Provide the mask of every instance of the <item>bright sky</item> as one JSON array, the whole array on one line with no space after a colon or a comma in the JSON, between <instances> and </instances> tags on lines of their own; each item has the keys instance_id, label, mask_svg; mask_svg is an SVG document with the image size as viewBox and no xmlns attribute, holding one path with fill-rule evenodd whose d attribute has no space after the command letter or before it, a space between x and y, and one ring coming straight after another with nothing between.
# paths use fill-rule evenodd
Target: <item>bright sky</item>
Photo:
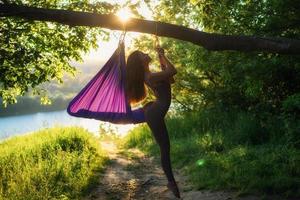
<instances>
[{"instance_id":1,"label":"bright sky","mask_svg":"<svg viewBox=\"0 0 300 200\"><path fill-rule=\"evenodd\" d=\"M89 53L84 55L83 56L84 62L80 63L73 61L71 63L76 65L74 66L80 65L84 65L85 63L89 63L93 62L98 63L102 63L109 59L109 58L117 47L118 45L119 38L122 33L122 31L111 30L111 37L109 41L98 41L99 48L97 49L91 49ZM141 3L141 6L137 9L142 16L146 18L145 19L149 20L153 20L151 11L148 9L145 3ZM127 32L126 34L125 41L125 45L129 46L134 38L138 37L143 34L142 33L132 32ZM128 9L124 7L120 12L116 13L120 18L121 19L128 17L130 17L131 13L129 13ZM119 4L122 6L124 5L124 1L120 0L100 0L104 2L115 3ZM135 3L136 1L132 0L131 3Z\"/></svg>"}]
</instances>

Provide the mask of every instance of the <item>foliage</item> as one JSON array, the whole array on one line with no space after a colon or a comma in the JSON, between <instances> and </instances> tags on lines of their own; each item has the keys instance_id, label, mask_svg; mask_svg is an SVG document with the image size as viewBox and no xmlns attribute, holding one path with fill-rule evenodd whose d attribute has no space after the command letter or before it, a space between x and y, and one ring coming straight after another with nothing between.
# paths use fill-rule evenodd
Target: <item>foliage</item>
<instances>
[{"instance_id":1,"label":"foliage","mask_svg":"<svg viewBox=\"0 0 300 200\"><path fill-rule=\"evenodd\" d=\"M4 105L16 102L16 97L22 95L22 96L32 88L35 95L39 95L44 102L48 101L46 93L43 89L38 87L43 83L55 80L62 84L64 73L75 74L76 69L69 64L70 59L81 61L81 56L82 52L87 52L92 48L97 48L97 39L107 39L108 33L99 28L79 27L73 27L62 25L58 23L42 22L25 20L13 17L1 18L0 25L0 96L3 100ZM114 11L114 6L107 3L100 3L90 4L88 0L82 1L65 1L61 0L57 1L50 0L44 1L31 1L19 0L11 2L23 5L28 5L37 7L69 9L73 10L94 12L109 13Z\"/></svg>"},{"instance_id":2,"label":"foliage","mask_svg":"<svg viewBox=\"0 0 300 200\"><path fill-rule=\"evenodd\" d=\"M236 52L232 51L212 52L200 47L184 42L166 38L160 38L162 45L166 50L166 54L178 69L173 88L173 99L172 103L176 108L175 115L167 120L167 124L171 143L171 158L175 167L185 169L186 174L198 189L204 188L217 189L236 189L241 193L256 192L266 194L280 194L286 196L300 196L299 167L300 163L299 150L299 125L300 57L296 56L257 52ZM300 30L296 22L300 20L299 4L294 1L273 0L259 1L251 1L173 0L162 0L155 4L152 0L147 2L155 16L155 20L186 26L212 33L252 35L270 37L280 37L299 38ZM135 129L129 134L124 142L124 148L138 147L148 153L156 156L160 155L158 146L153 139L149 129L144 125ZM145 51L152 49L152 38L145 36L135 42L135 47Z\"/></svg>"},{"instance_id":3,"label":"foliage","mask_svg":"<svg viewBox=\"0 0 300 200\"><path fill-rule=\"evenodd\" d=\"M166 38L161 38L163 46L167 50L167 55L176 66L179 72L176 76L176 82L173 90L175 103L183 110L197 110L202 108L221 107L225 110L236 108L245 111L253 112L260 116L272 115L282 113L282 103L286 98L300 91L300 57L296 56L257 52L242 52L228 51L216 52L208 51L203 48L184 42ZM258 36L299 38L300 30L296 22L300 20L299 5L294 1L273 0L261 1L214 1L210 0L172 1L163 0L156 4L148 0L148 5L154 13L156 20L163 21L190 27L212 33L253 35ZM135 46L143 50L152 49L151 38L146 36L135 42Z\"/></svg>"},{"instance_id":4,"label":"foliage","mask_svg":"<svg viewBox=\"0 0 300 200\"><path fill-rule=\"evenodd\" d=\"M197 189L220 189L233 190L240 194L255 193L261 196L278 194L282 200L285 197L299 197L300 178L300 150L295 145L295 141L289 139L289 134L277 135L282 133L281 129L276 132L275 124L281 124L281 118L264 128L259 124L259 120L247 113L243 112L223 112L219 110L212 109L196 113L194 112L186 113L181 116L167 117L166 123L167 123L171 146L171 158L173 167L182 169L193 185ZM149 128L145 125L141 125L132 130L124 139L121 146L124 148L131 148L138 147L146 153L156 157L159 165L160 163L160 155L159 148L152 135Z\"/></svg>"},{"instance_id":5,"label":"foliage","mask_svg":"<svg viewBox=\"0 0 300 200\"><path fill-rule=\"evenodd\" d=\"M183 168L189 178L197 189L207 188L214 189L234 189L242 193L279 194L285 196L300 196L299 188L300 184L299 178L300 172L298 168L300 164L299 149L299 115L300 57L257 52L247 53L227 51L219 52L212 52L186 43L165 38L161 38L163 46L167 50L167 55L177 68L179 72L175 78L176 82L172 89L174 97L172 104L176 105L176 115L166 121L171 141L171 158L175 168ZM207 0L193 1L194 6L190 6L188 1L177 1L161 1L153 10L158 11L157 20L172 22L179 25L191 25L188 27L200 28L208 32L265 36L284 36L294 38L299 38L299 26L285 27L295 18L300 20L299 13L287 14L288 7L293 12L298 5L291 1L280 1L284 6L272 5L270 1L211 1ZM137 147L152 155L160 156L159 149L149 130L146 126L141 126L131 132L124 142L124 148ZM145 51L152 48L151 38L145 36L135 43L136 47ZM276 10L278 17L262 16L266 9ZM252 4L247 6L236 6L239 2ZM256 2L260 6L264 4L264 9L258 9ZM230 9L235 15L228 14Z\"/></svg>"},{"instance_id":6,"label":"foliage","mask_svg":"<svg viewBox=\"0 0 300 200\"><path fill-rule=\"evenodd\" d=\"M286 134L289 136L289 140L293 142L299 149L300 147L300 94L298 93L288 97L283 103L283 119L286 131Z\"/></svg>"},{"instance_id":7,"label":"foliage","mask_svg":"<svg viewBox=\"0 0 300 200\"><path fill-rule=\"evenodd\" d=\"M288 196L299 195L299 146L299 125L300 57L295 55L281 55L273 53L224 51L220 52L212 52L186 42L165 38L160 38L167 56L178 69L172 90L176 114L173 118L168 118L168 128L173 145L172 154L176 166L185 167L192 180L198 188L235 188L242 192L253 191L268 193L284 193ZM3 99L4 104L14 102L16 96L22 95L30 88L37 88L43 82L53 79L61 81L63 72L73 73L74 69L66 63L70 59L80 60L80 52L95 46L97 35L105 36L101 29L92 29L84 27L69 27L53 23L27 21L15 18L4 18L0 22L0 95ZM299 38L300 3L292 0L237 1L189 0L147 0L146 2L153 12L155 20L186 26L212 33L253 35L257 36ZM85 1L25 1L29 5L43 7L93 11L105 13L113 12L115 7L101 3L92 5ZM142 126L131 132L126 141L127 147L137 146L148 152L158 155L158 150L146 126ZM153 39L148 36L144 36L135 41L133 47L145 51L153 48ZM152 57L156 56L153 50L149 53ZM20 0L16 3L26 3Z\"/></svg>"},{"instance_id":8,"label":"foliage","mask_svg":"<svg viewBox=\"0 0 300 200\"><path fill-rule=\"evenodd\" d=\"M98 177L96 173L103 170L108 158L104 151L100 147L96 137L81 128L72 127L74 128L58 128L48 129L31 134L15 137L5 140L0 143L0 199L12 199L16 200L23 199L39 200L46 199L81 199L82 195L88 190L90 186L96 182Z\"/></svg>"}]
</instances>

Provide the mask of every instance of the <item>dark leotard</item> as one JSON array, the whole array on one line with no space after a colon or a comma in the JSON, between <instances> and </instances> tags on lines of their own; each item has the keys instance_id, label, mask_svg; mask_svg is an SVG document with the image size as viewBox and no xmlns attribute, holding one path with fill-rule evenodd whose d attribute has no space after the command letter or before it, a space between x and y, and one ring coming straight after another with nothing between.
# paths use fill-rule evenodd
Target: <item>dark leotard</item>
<instances>
[{"instance_id":1,"label":"dark leotard","mask_svg":"<svg viewBox=\"0 0 300 200\"><path fill-rule=\"evenodd\" d=\"M152 92L153 91L156 98L157 99L153 102L150 102L150 104L154 104L153 103L157 104L157 108L158 106L161 111L160 114L164 117L168 110L171 103L171 87L169 82L165 81L161 81L155 85L146 84L151 88Z\"/></svg>"},{"instance_id":2,"label":"dark leotard","mask_svg":"<svg viewBox=\"0 0 300 200\"><path fill-rule=\"evenodd\" d=\"M161 164L165 174L167 177L168 181L173 181L175 180L173 175L170 158L170 144L167 127L165 123L164 118L169 108L171 101L171 87L169 81L162 81L155 85L151 85L146 83L153 91L155 96L156 96L156 100L148 103L144 106L145 116L146 121L151 130L152 133L156 141L160 148L161 158Z\"/></svg>"}]
</instances>

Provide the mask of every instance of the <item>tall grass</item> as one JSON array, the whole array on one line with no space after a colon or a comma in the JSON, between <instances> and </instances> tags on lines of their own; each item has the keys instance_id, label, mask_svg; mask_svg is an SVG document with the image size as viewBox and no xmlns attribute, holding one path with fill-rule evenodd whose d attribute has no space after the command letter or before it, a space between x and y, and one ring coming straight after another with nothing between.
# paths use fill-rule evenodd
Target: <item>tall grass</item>
<instances>
[{"instance_id":1,"label":"tall grass","mask_svg":"<svg viewBox=\"0 0 300 200\"><path fill-rule=\"evenodd\" d=\"M103 170L104 166L108 160L104 151L100 149L100 146L95 136L81 128L73 127L71 128L57 128L47 129L35 133L22 136L17 136L0 143L0 199L20 200L22 199L26 200L61 199L78 199L88 191L91 185L97 182L97 175Z\"/></svg>"},{"instance_id":2,"label":"tall grass","mask_svg":"<svg viewBox=\"0 0 300 200\"><path fill-rule=\"evenodd\" d=\"M172 165L177 168L182 168L188 176L192 184L198 189L206 188L215 189L235 189L241 194L249 193L270 194L279 194L284 197L295 196L300 196L300 150L288 140L283 131L280 119L266 122L266 124L262 124L254 117L250 114L244 113L213 111L202 111L197 113L187 113L181 116L171 118L167 117L166 121L171 142L171 155ZM147 125L143 124L130 132L124 139L122 146L125 148L137 147L149 154L159 157L159 149Z\"/></svg>"}]
</instances>

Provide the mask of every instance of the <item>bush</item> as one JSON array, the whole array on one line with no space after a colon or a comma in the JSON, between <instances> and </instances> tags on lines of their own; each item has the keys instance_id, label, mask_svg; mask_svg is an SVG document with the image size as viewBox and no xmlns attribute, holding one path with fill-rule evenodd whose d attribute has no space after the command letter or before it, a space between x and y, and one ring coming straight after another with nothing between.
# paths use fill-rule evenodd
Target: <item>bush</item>
<instances>
[{"instance_id":1,"label":"bush","mask_svg":"<svg viewBox=\"0 0 300 200\"><path fill-rule=\"evenodd\" d=\"M26 200L59 199L78 199L98 180L96 173L102 171L107 160L107 155L101 150L96 138L90 133L81 128L72 127L74 128L56 128L43 130L36 133L23 136L19 136L8 139L4 141L0 144L0 199L12 199L17 200L22 199Z\"/></svg>"},{"instance_id":2,"label":"bush","mask_svg":"<svg viewBox=\"0 0 300 200\"><path fill-rule=\"evenodd\" d=\"M288 97L283 103L283 117L284 124L286 131L286 136L291 144L298 148L300 148L300 94L298 93Z\"/></svg>"},{"instance_id":3,"label":"bush","mask_svg":"<svg viewBox=\"0 0 300 200\"><path fill-rule=\"evenodd\" d=\"M241 193L247 193L278 194L288 196L300 196L300 181L299 183L300 172L299 168L300 162L300 150L292 146L282 127L283 123L279 116L265 115L265 121L257 117L253 113L239 112L233 110L225 112L213 109L209 110L183 114L179 117L175 116L166 120L171 142L171 158L173 167L183 168L190 180L196 188L200 189L204 188L215 189L233 189L237 190ZM149 129L145 124L136 128L126 136L124 142L126 148L137 147L149 154L155 155L158 159L160 155L158 146L153 140Z\"/></svg>"}]
</instances>

